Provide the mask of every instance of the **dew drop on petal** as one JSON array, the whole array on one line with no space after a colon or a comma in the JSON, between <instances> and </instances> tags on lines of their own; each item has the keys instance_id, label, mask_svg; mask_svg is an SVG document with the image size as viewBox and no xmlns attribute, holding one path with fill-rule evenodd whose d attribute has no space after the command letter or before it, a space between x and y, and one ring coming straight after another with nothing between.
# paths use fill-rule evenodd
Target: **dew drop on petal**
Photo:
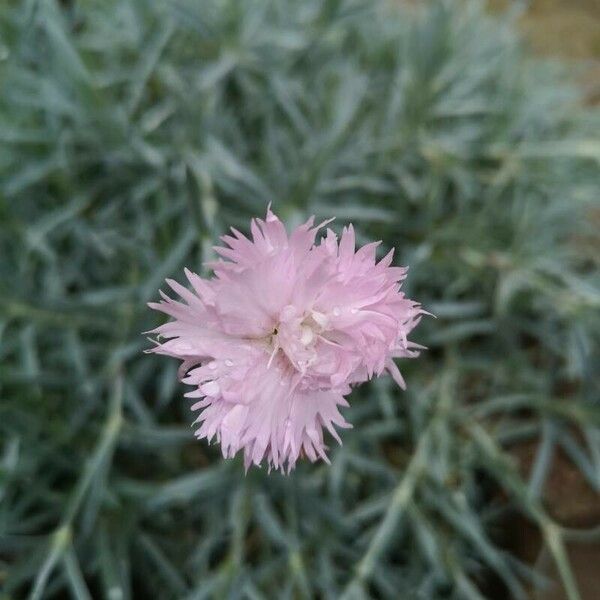
<instances>
[{"instance_id":1,"label":"dew drop on petal","mask_svg":"<svg viewBox=\"0 0 600 600\"><path fill-rule=\"evenodd\" d=\"M339 306L338 308L337 306L333 308L333 315L336 317L340 316L341 312Z\"/></svg>"},{"instance_id":2,"label":"dew drop on petal","mask_svg":"<svg viewBox=\"0 0 600 600\"><path fill-rule=\"evenodd\" d=\"M228 359L226 360L225 361L225 365L228 367L234 366L232 365L234 364L232 360Z\"/></svg>"},{"instance_id":3,"label":"dew drop on petal","mask_svg":"<svg viewBox=\"0 0 600 600\"><path fill-rule=\"evenodd\" d=\"M212 361L208 364L208 368L211 370L215 370L217 367L217 363L216 361Z\"/></svg>"}]
</instances>

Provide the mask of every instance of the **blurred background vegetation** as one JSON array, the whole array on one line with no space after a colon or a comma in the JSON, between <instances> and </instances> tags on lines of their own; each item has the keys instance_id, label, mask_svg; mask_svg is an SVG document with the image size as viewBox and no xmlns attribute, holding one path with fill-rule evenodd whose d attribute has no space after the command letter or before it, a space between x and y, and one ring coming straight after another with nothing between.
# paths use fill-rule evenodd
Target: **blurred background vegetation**
<instances>
[{"instance_id":1,"label":"blurred background vegetation","mask_svg":"<svg viewBox=\"0 0 600 600\"><path fill-rule=\"evenodd\" d=\"M0 598L129 598L324 598L457 599L596 598L598 572L580 570L578 552L597 563L600 519L600 275L600 116L589 92L594 64L533 57L517 31L521 26L537 50L534 15L525 5L450 1L396 3L359 0L61 1L7 0L0 7ZM312 214L355 223L362 241L383 239L383 252L395 245L399 263L412 266L406 291L438 316L422 324L413 339L430 347L420 359L402 364L410 388L403 394L385 378L354 391L346 415L356 428L344 433L344 447L332 448L332 466L303 464L289 477L253 470L245 477L240 460L222 461L218 448L193 441L188 404L176 379L176 362L141 354L148 343L141 334L159 322L146 307L166 277L180 277L184 265L200 271L217 236L231 225L246 230L249 217L264 214L268 201L291 226ZM590 51L576 58L598 59L598 36Z\"/></svg>"}]
</instances>

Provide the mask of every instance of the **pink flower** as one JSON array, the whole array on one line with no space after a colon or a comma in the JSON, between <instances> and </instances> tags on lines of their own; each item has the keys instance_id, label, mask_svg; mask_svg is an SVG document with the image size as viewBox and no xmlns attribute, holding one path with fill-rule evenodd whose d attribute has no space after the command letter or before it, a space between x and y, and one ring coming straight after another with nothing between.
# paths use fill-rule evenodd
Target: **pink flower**
<instances>
[{"instance_id":1,"label":"pink flower","mask_svg":"<svg viewBox=\"0 0 600 600\"><path fill-rule=\"evenodd\" d=\"M224 457L232 457L243 447L246 468L265 459L270 467L290 471L300 456L328 461L323 435L324 427L341 444L336 428L351 428L337 408L349 406L345 398L353 386L388 371L401 387L406 387L393 358L417 356L420 346L407 341L407 335L417 325L423 310L399 290L408 268L391 266L393 250L376 263L376 242L356 250L353 226L345 227L339 242L332 229L315 245L316 232L327 222L313 228L313 217L288 235L282 222L268 209L266 220L254 219L251 224L252 240L235 230L221 238L227 246L214 248L224 258L210 264L215 276L208 281L185 269L192 291L172 280L166 281L184 302L174 301L161 292L162 301L148 305L175 318L151 332L165 339L149 351L182 359L180 374L183 382L196 388L185 396L199 399L191 408L198 411L196 437L219 440Z\"/></svg>"}]
</instances>

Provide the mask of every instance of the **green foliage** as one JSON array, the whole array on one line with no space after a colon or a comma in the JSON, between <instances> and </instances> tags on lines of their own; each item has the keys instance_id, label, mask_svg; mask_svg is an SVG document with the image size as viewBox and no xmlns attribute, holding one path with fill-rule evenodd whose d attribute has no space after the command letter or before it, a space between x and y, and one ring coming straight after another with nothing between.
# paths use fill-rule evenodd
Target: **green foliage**
<instances>
[{"instance_id":1,"label":"green foliage","mask_svg":"<svg viewBox=\"0 0 600 600\"><path fill-rule=\"evenodd\" d=\"M563 548L564 529L549 518L543 507L544 482L555 450L562 447L594 489L600 488L600 412L597 373L600 333L598 168L600 161L599 116L584 112L562 69L525 58L510 22L486 18L478 4L437 2L419 11L359 0L248 1L132 0L77 2L6 2L0 10L0 581L4 598L57 598L67 589L74 598L329 598L484 599L491 572L515 599L540 577L501 548L499 534L507 510L518 510L539 525L571 599L579 597ZM141 354L148 342L139 333L155 326L157 317L145 307L167 276L180 277L184 264L199 270L217 236L231 225L246 229L249 217L264 214L268 201L290 225L312 214L355 223L362 240L384 239L384 250L396 245L400 263L412 266L407 290L439 318L424 321L413 338L431 349L403 366L410 389L404 394L384 379L355 390L347 416L355 428L344 433L344 447L332 449L332 466L303 464L289 477L253 470L245 477L240 460L222 461L217 448L193 441L174 361ZM526 439L540 440L530 479L522 480L509 449Z\"/></svg>"}]
</instances>

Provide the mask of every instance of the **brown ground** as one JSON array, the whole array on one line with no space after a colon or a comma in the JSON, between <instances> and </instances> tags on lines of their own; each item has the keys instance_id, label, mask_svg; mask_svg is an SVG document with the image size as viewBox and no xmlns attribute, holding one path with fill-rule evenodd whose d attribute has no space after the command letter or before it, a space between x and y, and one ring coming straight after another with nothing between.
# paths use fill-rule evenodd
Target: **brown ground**
<instances>
[{"instance_id":1,"label":"brown ground","mask_svg":"<svg viewBox=\"0 0 600 600\"><path fill-rule=\"evenodd\" d=\"M586 104L600 106L600 0L529 0L527 8L518 21L527 43L535 54L571 61L582 67L582 83L586 91ZM571 531L592 528L596 531L595 539L568 541L567 548L570 562L579 590L581 600L600 600L600 496L584 479L578 469L563 452L557 451L544 488L543 502L547 511L556 522ZM534 526L522 517L516 515L506 522L507 548L549 578L554 583L548 589L531 591L531 600L567 600L551 557L542 544L541 536ZM524 444L513 449L526 478L534 460L536 444ZM490 12L501 12L516 0L487 0ZM508 600L501 591L498 598ZM494 594L496 590L492 589L486 593ZM407 0L415 4L419 0Z\"/></svg>"},{"instance_id":2,"label":"brown ground","mask_svg":"<svg viewBox=\"0 0 600 600\"><path fill-rule=\"evenodd\" d=\"M586 104L600 106L600 0L529 0L527 8L520 18L519 23L526 41L535 54L572 61L583 68L582 83L586 91ZM579 590L581 600L600 600L600 495L586 482L577 468L562 451L557 451L545 485L543 501L546 509L554 521L573 532L592 527L597 534L588 538L568 541L567 548L570 562ZM550 588L531 592L531 600L567 600L551 557L542 544L541 536L534 526L522 517L516 515L507 521L505 534L507 548L529 564L534 565L554 583ZM524 444L513 450L526 478L535 456L536 444ZM487 0L490 12L502 12L516 0ZM419 0L399 0L418 5ZM505 592L495 597L507 600ZM493 595L496 589L485 591Z\"/></svg>"},{"instance_id":3,"label":"brown ground","mask_svg":"<svg viewBox=\"0 0 600 600\"><path fill-rule=\"evenodd\" d=\"M556 56L570 60L585 61L587 65L583 83L586 89L589 103L600 104L600 0L530 0L528 8L520 20L522 30L533 51L538 54L546 56ZM489 0L489 6L492 11L503 11L513 0Z\"/></svg>"},{"instance_id":4,"label":"brown ground","mask_svg":"<svg viewBox=\"0 0 600 600\"><path fill-rule=\"evenodd\" d=\"M578 59L593 59L600 60L600 0L531 0L527 9L521 20L521 26L534 51L546 55L558 55L569 58ZM501 10L509 4L509 0L490 0L490 6L492 10Z\"/></svg>"},{"instance_id":5,"label":"brown ground","mask_svg":"<svg viewBox=\"0 0 600 600\"><path fill-rule=\"evenodd\" d=\"M527 41L535 54L557 57L585 64L583 84L587 92L586 96L589 104L600 105L600 0L531 0L528 8L520 19L520 25ZM600 526L600 496L585 482L577 469L563 453L558 453L555 457L545 488L544 500L547 510L557 522L566 527L573 528ZM600 536L596 536L596 541L572 542L568 544L568 552L582 600L600 600ZM556 571L547 551L541 547L541 541L533 526L516 518L512 525L515 551L526 561L535 563L538 569L557 581ZM560 585L556 584L550 589L534 593L531 600L567 600ZM523 445L516 453L523 470L527 472L533 459L535 448ZM504 10L511 0L490 0L489 4L491 11Z\"/></svg>"},{"instance_id":6,"label":"brown ground","mask_svg":"<svg viewBox=\"0 0 600 600\"><path fill-rule=\"evenodd\" d=\"M583 84L587 91L588 104L600 104L600 0L532 0L529 7L520 20L522 30L533 51L538 54L586 63ZM558 453L555 457L545 488L545 502L547 510L557 522L566 527L573 528L600 526L600 496L586 483L578 470L563 453ZM600 600L600 540L597 535L595 541L571 542L568 546L568 554L579 588L582 600ZM515 549L525 560L534 562L539 570L558 582L554 565L546 550L540 547L540 540L534 529L526 523L515 520ZM555 584L552 588L534 593L531 600L566 600L566 596L560 585ZM516 452L525 472L529 467L533 459L534 448L523 446ZM491 0L490 5L491 10L500 10L507 5L508 0Z\"/></svg>"}]
</instances>

